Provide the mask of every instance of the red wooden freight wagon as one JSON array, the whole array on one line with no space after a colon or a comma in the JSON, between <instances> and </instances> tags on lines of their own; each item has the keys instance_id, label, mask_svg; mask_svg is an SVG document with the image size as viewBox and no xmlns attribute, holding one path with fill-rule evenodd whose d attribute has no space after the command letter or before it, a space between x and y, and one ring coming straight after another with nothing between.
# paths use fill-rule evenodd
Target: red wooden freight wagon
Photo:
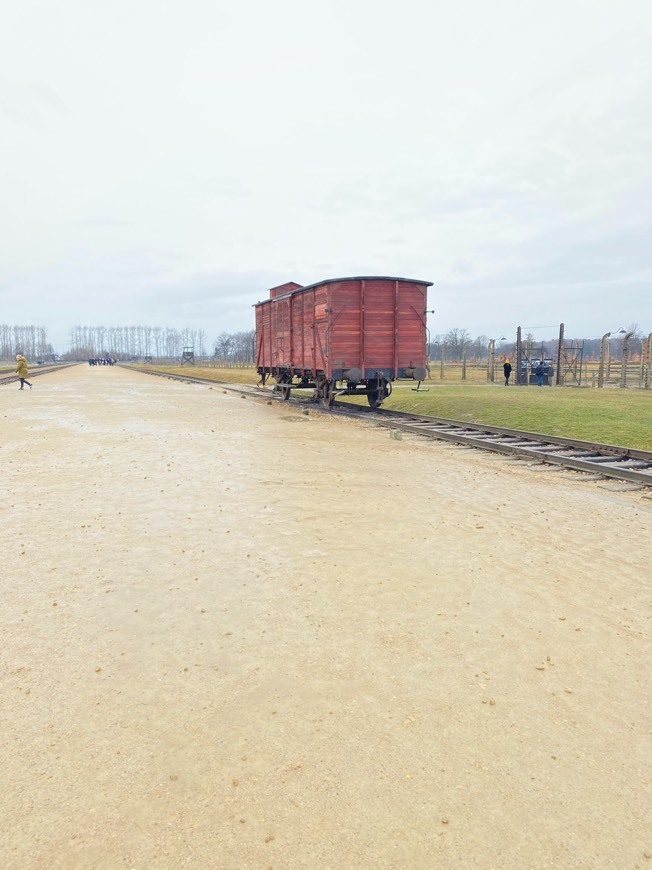
<instances>
[{"instance_id":1,"label":"red wooden freight wagon","mask_svg":"<svg viewBox=\"0 0 652 870\"><path fill-rule=\"evenodd\" d=\"M292 388L314 388L316 399L330 406L337 395L365 394L371 406L377 408L391 391L391 382L398 378L410 378L420 381L426 377L426 324L427 290L431 282L403 278L371 276L343 278L321 281L304 287L290 282L270 290L270 298L256 305L256 343L257 369L263 382L271 375L276 381L276 386L287 400Z\"/></svg>"}]
</instances>

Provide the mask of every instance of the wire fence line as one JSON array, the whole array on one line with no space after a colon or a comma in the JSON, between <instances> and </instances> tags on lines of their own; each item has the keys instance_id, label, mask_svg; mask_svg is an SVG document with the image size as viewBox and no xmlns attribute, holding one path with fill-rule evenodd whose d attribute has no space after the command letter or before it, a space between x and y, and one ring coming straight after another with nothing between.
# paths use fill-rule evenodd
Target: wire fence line
<instances>
[{"instance_id":1,"label":"wire fence line","mask_svg":"<svg viewBox=\"0 0 652 870\"><path fill-rule=\"evenodd\" d=\"M492 383L502 382L504 361L510 360L513 368L511 383L525 385L536 382L536 368L541 362L545 369L545 383L558 386L619 387L635 387L650 389L652 385L652 333L646 336L636 325L603 334L602 338L564 339L561 323L559 339L537 341L530 331L521 340L521 327L517 331L517 341L481 337L472 340L465 330L455 329L428 341L429 380L445 382ZM0 325L0 361L11 363L17 353L24 353L32 362L70 361L101 358L169 365L179 363L199 366L242 369L255 366L255 330L221 334L210 344L203 330L175 329L145 326L125 327L73 327L69 350L60 355L54 352L44 327Z\"/></svg>"}]
</instances>

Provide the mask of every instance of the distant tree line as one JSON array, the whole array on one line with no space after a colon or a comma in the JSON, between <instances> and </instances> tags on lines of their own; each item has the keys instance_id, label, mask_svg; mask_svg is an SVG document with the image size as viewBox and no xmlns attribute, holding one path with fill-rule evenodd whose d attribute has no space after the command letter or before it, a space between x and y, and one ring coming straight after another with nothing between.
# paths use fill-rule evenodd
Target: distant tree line
<instances>
[{"instance_id":1,"label":"distant tree line","mask_svg":"<svg viewBox=\"0 0 652 870\"><path fill-rule=\"evenodd\" d=\"M255 364L255 330L230 334L226 333L221 333L214 343L213 354L215 361L227 366L243 366Z\"/></svg>"},{"instance_id":2,"label":"distant tree line","mask_svg":"<svg viewBox=\"0 0 652 870\"><path fill-rule=\"evenodd\" d=\"M184 348L192 348L196 356L203 358L206 354L206 333L202 330L195 330L187 328L181 330L169 328L146 326L112 327L97 326L74 326L70 333L70 350L61 358L84 359L110 356L117 360L126 360L146 357L172 359L180 358Z\"/></svg>"},{"instance_id":3,"label":"distant tree line","mask_svg":"<svg viewBox=\"0 0 652 870\"><path fill-rule=\"evenodd\" d=\"M458 362L465 358L471 361L473 360L486 359L488 351L489 337L482 335L472 338L470 333L465 328L453 328L446 333L432 336L428 344L428 355L430 359L441 359L442 347L444 351L444 360L452 362Z\"/></svg>"},{"instance_id":4,"label":"distant tree line","mask_svg":"<svg viewBox=\"0 0 652 870\"><path fill-rule=\"evenodd\" d=\"M166 328L147 326L113 327L95 326L75 326L70 332L70 349L62 358L83 359L109 356L118 360L141 359L147 357L154 359L180 359L184 350L191 349L197 359L205 360L211 358L216 362L227 365L244 365L253 364L255 360L255 330L232 333L222 332L209 347L204 330Z\"/></svg>"},{"instance_id":5,"label":"distant tree line","mask_svg":"<svg viewBox=\"0 0 652 870\"><path fill-rule=\"evenodd\" d=\"M22 353L31 359L54 357L54 351L47 339L47 331L45 327L31 325L27 326L0 324L0 358L5 359L13 358L18 353Z\"/></svg>"},{"instance_id":6,"label":"distant tree line","mask_svg":"<svg viewBox=\"0 0 652 870\"><path fill-rule=\"evenodd\" d=\"M84 360L92 358L111 357L120 361L145 358L173 360L180 359L185 349L191 349L197 359L211 359L215 362L226 365L247 365L255 363L255 330L232 333L223 332L209 345L205 330L187 328L181 329L142 325L134 326L93 326L77 325L70 330L69 349L59 357L64 360ZM0 323L0 359L12 359L18 352L23 353L30 359L48 360L58 358L47 336L47 328L39 326L12 326Z\"/></svg>"},{"instance_id":7,"label":"distant tree line","mask_svg":"<svg viewBox=\"0 0 652 870\"><path fill-rule=\"evenodd\" d=\"M467 330L462 328L454 328L445 333L431 336L428 342L428 355L430 360L440 360L443 352L445 362L460 362L464 360L471 362L485 361L488 357L490 340L485 334L473 338ZM618 358L622 350L624 333L632 333L629 348L632 361L645 352L644 347L648 337L636 322L621 331L613 333L610 338L610 351L614 359ZM555 358L558 350L558 339L538 340L531 332L522 335L522 341L525 352L531 351L532 355L541 354L545 357ZM601 337L587 338L573 338L567 335L564 343L582 346L584 359L599 360L601 348ZM494 352L496 356L514 356L516 343L514 335L509 337L501 336L494 339Z\"/></svg>"}]
</instances>

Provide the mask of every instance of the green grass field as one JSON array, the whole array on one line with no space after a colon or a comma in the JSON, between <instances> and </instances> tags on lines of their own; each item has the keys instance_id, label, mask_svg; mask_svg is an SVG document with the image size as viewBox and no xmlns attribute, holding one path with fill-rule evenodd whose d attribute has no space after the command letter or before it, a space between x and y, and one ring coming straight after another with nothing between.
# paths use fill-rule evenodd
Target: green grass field
<instances>
[{"instance_id":1,"label":"green grass field","mask_svg":"<svg viewBox=\"0 0 652 870\"><path fill-rule=\"evenodd\" d=\"M486 384L445 383L435 379L422 384L422 392L415 392L413 382L399 382L394 385L393 394L383 403L385 408L538 432L647 450L652 450L652 390L607 388L603 389L564 387L504 387L503 383ZM186 367L165 367L166 371L211 378L217 381L255 384L259 377L253 368L206 368Z\"/></svg>"}]
</instances>

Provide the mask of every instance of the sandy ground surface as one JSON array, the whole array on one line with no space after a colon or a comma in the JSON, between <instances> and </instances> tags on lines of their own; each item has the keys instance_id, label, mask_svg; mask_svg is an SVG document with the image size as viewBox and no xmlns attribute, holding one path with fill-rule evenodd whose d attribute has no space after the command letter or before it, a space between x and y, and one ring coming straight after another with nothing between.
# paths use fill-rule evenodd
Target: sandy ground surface
<instances>
[{"instance_id":1,"label":"sandy ground surface","mask_svg":"<svg viewBox=\"0 0 652 870\"><path fill-rule=\"evenodd\" d=\"M79 367L36 379L34 390L19 395L15 384L0 388L2 578L0 864L4 870L31 868L623 868L652 867L652 718L650 668L652 501L517 465L498 457L411 438L396 440L385 430L223 393L118 369Z\"/></svg>"}]
</instances>

